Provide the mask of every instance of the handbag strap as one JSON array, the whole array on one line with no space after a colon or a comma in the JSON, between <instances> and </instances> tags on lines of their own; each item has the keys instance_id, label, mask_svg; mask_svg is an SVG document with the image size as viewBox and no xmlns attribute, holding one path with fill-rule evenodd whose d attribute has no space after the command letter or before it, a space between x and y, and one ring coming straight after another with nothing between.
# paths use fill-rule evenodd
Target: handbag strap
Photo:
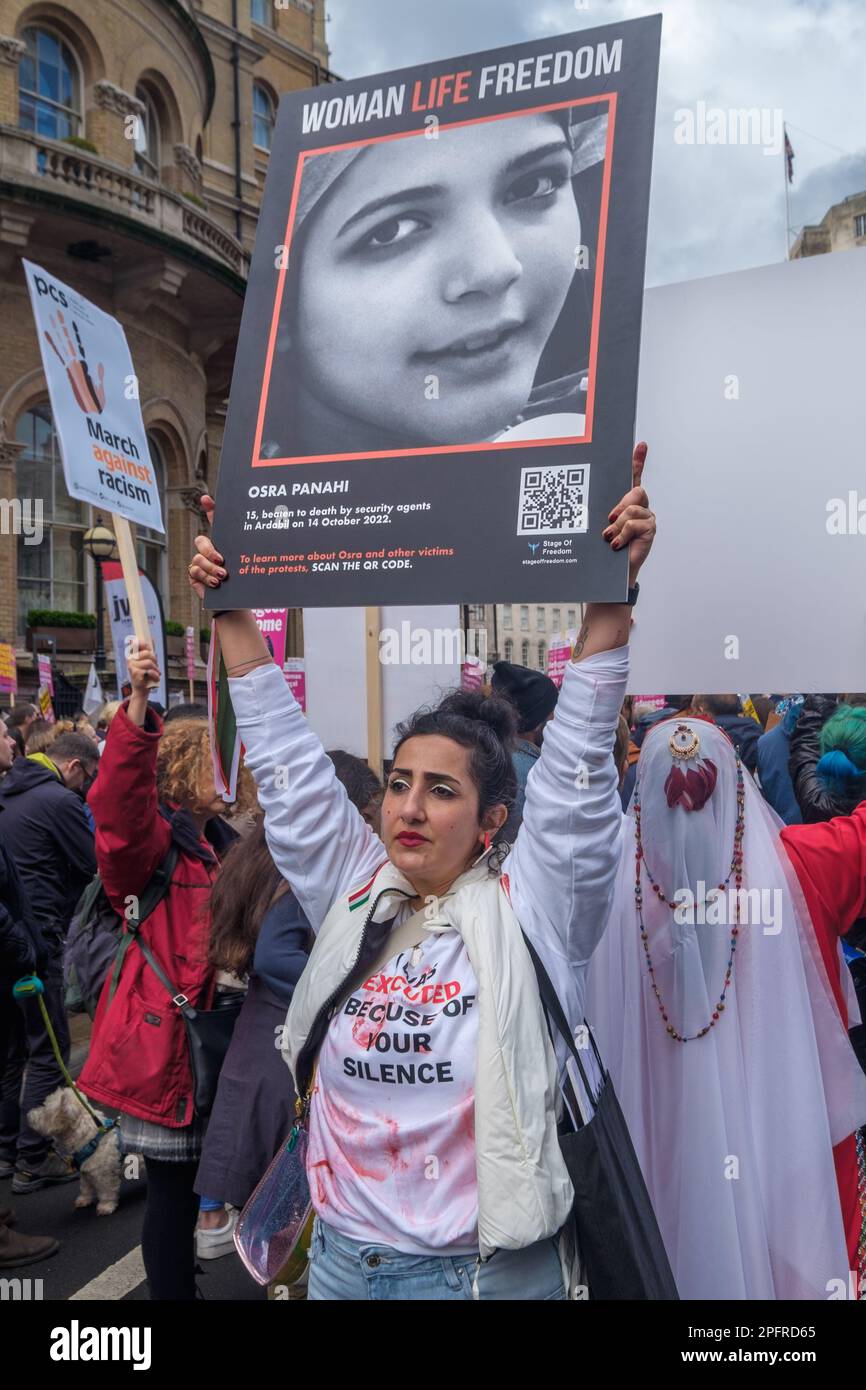
<instances>
[{"instance_id":1,"label":"handbag strap","mask_svg":"<svg viewBox=\"0 0 866 1390\"><path fill-rule=\"evenodd\" d=\"M535 970L541 1000L548 1022L548 1028L552 1019L566 1044L571 1055L577 1066L584 1089L591 1102L595 1105L597 1094L590 1082L566 1016L556 991L545 967L533 944L524 931L523 938ZM591 1043L596 1062L603 1077L605 1070L595 1039L588 1025L584 1024ZM580 1112L578 1108L575 1117L577 1123L580 1119Z\"/></svg>"},{"instance_id":2,"label":"handbag strap","mask_svg":"<svg viewBox=\"0 0 866 1390\"><path fill-rule=\"evenodd\" d=\"M171 997L171 1002L177 1006L185 1016L195 1015L195 1010L187 998L172 982L151 952L144 939L140 935L136 935L137 943L146 961Z\"/></svg>"},{"instance_id":3,"label":"handbag strap","mask_svg":"<svg viewBox=\"0 0 866 1390\"><path fill-rule=\"evenodd\" d=\"M109 990L108 1003L113 1000L119 981L126 954L133 939L138 940L144 952L140 931L144 922L168 893L173 875L179 856L179 847L173 839L165 856L152 875L140 896L137 915L133 918L127 918L125 924L126 928L116 955Z\"/></svg>"}]
</instances>

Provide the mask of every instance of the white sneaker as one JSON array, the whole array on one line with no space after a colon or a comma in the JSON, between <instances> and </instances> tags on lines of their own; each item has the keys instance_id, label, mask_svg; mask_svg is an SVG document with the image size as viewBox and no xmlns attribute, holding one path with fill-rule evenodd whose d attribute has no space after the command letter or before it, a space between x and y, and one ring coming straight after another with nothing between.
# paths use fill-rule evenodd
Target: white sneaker
<instances>
[{"instance_id":1,"label":"white sneaker","mask_svg":"<svg viewBox=\"0 0 866 1390\"><path fill-rule=\"evenodd\" d=\"M197 1259L217 1259L235 1250L233 1235L239 1214L236 1208L228 1208L225 1213L226 1219L223 1225L210 1229L197 1228L195 1234L195 1246Z\"/></svg>"}]
</instances>

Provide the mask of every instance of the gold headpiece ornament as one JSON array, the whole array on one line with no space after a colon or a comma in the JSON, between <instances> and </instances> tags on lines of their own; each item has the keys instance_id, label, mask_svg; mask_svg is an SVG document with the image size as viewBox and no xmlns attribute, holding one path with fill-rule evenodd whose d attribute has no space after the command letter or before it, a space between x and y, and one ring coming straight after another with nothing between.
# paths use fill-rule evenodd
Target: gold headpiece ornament
<instances>
[{"instance_id":1,"label":"gold headpiece ornament","mask_svg":"<svg viewBox=\"0 0 866 1390\"><path fill-rule=\"evenodd\" d=\"M669 740L669 748L674 758L680 760L686 760L697 757L700 749L700 740L697 733L684 724L678 724Z\"/></svg>"}]
</instances>

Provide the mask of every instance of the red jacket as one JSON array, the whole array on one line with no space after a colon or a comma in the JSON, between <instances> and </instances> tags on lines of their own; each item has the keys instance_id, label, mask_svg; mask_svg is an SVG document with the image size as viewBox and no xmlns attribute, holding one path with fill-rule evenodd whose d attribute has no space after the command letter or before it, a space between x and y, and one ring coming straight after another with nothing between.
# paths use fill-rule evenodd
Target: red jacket
<instances>
[{"instance_id":1,"label":"red jacket","mask_svg":"<svg viewBox=\"0 0 866 1390\"><path fill-rule=\"evenodd\" d=\"M839 937L846 934L857 919L866 914L866 804L866 800L850 815L841 815L822 823L786 827L780 835L801 886L836 1002L844 1024L848 1028L848 1016L841 980L841 969L847 969L840 960ZM858 1269L857 1250L861 1227L861 1214L858 1196L855 1139L853 1135L835 1145L834 1156L852 1271Z\"/></svg>"},{"instance_id":2,"label":"red jacket","mask_svg":"<svg viewBox=\"0 0 866 1390\"><path fill-rule=\"evenodd\" d=\"M182 845L168 892L142 926L141 933L166 974L196 1007L209 1008L213 997L214 970L205 960L210 927L208 900L219 862L209 844L198 837L188 816L178 811L172 823L159 809L156 786L156 757L163 722L150 710L145 728L132 724L123 705L112 721L100 762L99 774L88 798L96 822L96 856L105 891L113 907L123 915L129 895L139 896L168 851L172 838ZM173 1128L190 1124L193 1114L191 1069L182 1015L134 942L126 953L117 990L109 1004L109 974L96 1010L88 1059L79 1079L81 1087L89 1097L129 1114Z\"/></svg>"}]
</instances>

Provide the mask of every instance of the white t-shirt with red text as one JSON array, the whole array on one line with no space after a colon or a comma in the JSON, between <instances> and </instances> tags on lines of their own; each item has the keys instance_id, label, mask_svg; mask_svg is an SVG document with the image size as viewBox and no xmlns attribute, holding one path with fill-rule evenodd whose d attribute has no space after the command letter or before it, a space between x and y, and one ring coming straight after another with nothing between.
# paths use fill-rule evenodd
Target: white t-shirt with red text
<instances>
[{"instance_id":1,"label":"white t-shirt with red text","mask_svg":"<svg viewBox=\"0 0 866 1390\"><path fill-rule=\"evenodd\" d=\"M474 1124L474 1098L477 1034L476 979L461 937L451 929L426 936L419 927L420 946L400 952L349 996L332 1020L321 1049L309 1121L308 1173L313 1204L322 1220L359 1243L384 1244L409 1254L464 1254L477 1248L477 1193Z\"/></svg>"}]
</instances>

